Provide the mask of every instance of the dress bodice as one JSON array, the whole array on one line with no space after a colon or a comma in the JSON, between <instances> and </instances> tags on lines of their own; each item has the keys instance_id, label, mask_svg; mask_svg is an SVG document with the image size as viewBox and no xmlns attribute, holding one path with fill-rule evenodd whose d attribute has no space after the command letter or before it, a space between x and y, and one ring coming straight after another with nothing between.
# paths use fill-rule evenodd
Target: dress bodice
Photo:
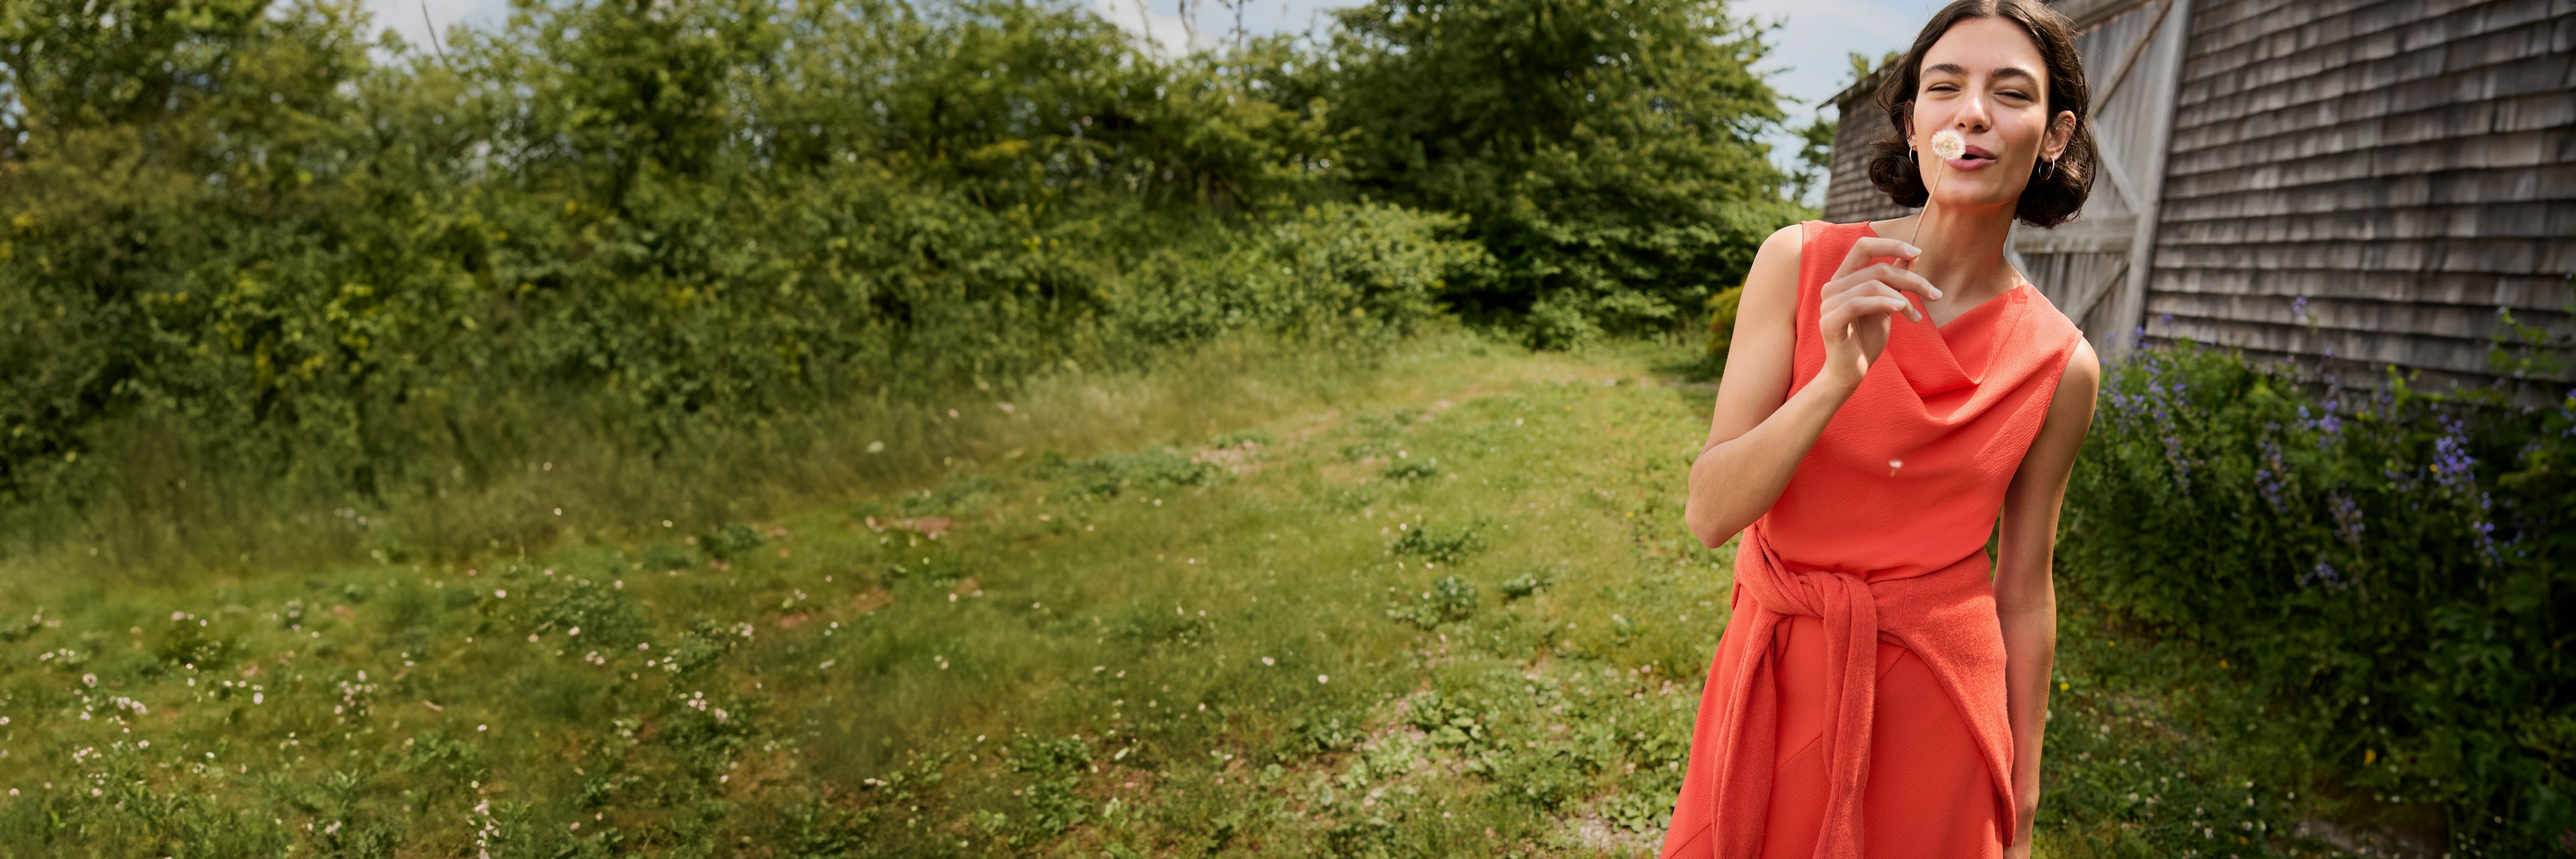
<instances>
[{"instance_id":1,"label":"dress bodice","mask_svg":"<svg viewBox=\"0 0 2576 859\"><path fill-rule=\"evenodd\" d=\"M2042 424L2059 380L2082 334L2026 281L1965 311L1941 326L1894 316L1887 345L1850 399L1835 413L1762 523L1780 558L1799 567L1859 574L1871 580L1905 577L1946 567L1982 550L1997 517L2006 488ZM1804 223L1791 393L1814 380L1826 356L1819 328L1819 292L1859 238L1875 235L1869 223ZM1921 298L1908 293L1907 300L1923 310Z\"/></svg>"}]
</instances>

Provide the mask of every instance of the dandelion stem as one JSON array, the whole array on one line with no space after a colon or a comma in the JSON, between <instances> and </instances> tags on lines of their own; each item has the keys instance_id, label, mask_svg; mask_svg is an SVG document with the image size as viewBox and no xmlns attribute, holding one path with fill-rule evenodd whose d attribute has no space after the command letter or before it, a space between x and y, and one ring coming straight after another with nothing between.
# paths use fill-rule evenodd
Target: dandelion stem
<instances>
[{"instance_id":1,"label":"dandelion stem","mask_svg":"<svg viewBox=\"0 0 2576 859\"><path fill-rule=\"evenodd\" d=\"M1907 240L1908 245L1913 244L1921 229L1924 221L1928 219L1929 211L1933 204L1939 181L1946 171L1941 169L1942 162L1936 158L1936 166L1931 186L1927 191L1926 203L1923 212L1919 213L1912 231ZM1908 260L1907 265L1910 271L1912 261Z\"/></svg>"}]
</instances>

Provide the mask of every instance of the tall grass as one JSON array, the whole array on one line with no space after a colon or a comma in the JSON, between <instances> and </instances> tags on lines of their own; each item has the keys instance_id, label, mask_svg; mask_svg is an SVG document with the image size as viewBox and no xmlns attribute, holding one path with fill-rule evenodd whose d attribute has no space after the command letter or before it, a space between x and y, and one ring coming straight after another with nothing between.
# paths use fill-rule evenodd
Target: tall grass
<instances>
[{"instance_id":1,"label":"tall grass","mask_svg":"<svg viewBox=\"0 0 2576 859\"><path fill-rule=\"evenodd\" d=\"M459 423L479 430L415 455L445 468L408 467L420 478L368 499L330 475L263 476L261 465L187 456L194 440L185 429L142 423L103 437L99 458L115 471L98 484L117 488L81 503L0 510L0 578L84 576L111 582L166 582L194 576L314 567L360 560L447 563L470 557L539 552L569 542L621 538L666 527L695 529L878 493L1045 455L1075 456L1258 421L1386 383L1385 365L1508 349L1453 327L1427 335L1395 357L1376 349L1316 348L1317 343L1249 333L1146 358L1130 369L1058 368L1003 387L961 385L947 392L849 398L752 422L692 426L657 450L638 446L600 412L618 408L614 401L549 408L522 401L483 403Z\"/></svg>"}]
</instances>

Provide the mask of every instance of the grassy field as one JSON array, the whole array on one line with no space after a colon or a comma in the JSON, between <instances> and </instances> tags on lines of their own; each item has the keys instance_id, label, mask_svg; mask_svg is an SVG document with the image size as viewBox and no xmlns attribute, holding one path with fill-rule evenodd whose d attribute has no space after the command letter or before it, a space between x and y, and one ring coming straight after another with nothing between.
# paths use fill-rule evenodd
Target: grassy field
<instances>
[{"instance_id":1,"label":"grassy field","mask_svg":"<svg viewBox=\"0 0 2576 859\"><path fill-rule=\"evenodd\" d=\"M1721 632L1732 549L1704 550L1680 526L1680 490L1714 387L1679 377L1689 347L1632 346L1535 355L1453 334L1420 340L1374 366L1342 372L1167 373L1116 389L1068 387L1009 404L992 393L962 396L894 450L839 452L925 463L912 484L812 493L757 521L682 524L644 512L458 563L374 562L134 584L12 570L0 650L0 856L708 856L1651 855L1679 782L1700 683ZM2072 604L2065 615L2040 852L2053 857L2331 854L2300 837L2301 787L2248 781L2229 715L2192 709L2186 689L2223 681L2224 667L2109 631ZM1101 432L1059 431L1084 420L1117 424ZM836 460L818 473L869 473Z\"/></svg>"}]
</instances>

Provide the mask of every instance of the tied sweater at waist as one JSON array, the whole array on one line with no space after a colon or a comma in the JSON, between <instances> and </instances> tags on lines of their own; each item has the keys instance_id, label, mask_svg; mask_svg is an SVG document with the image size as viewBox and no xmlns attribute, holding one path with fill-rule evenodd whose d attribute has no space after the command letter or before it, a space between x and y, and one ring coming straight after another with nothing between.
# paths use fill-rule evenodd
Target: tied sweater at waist
<instances>
[{"instance_id":1,"label":"tied sweater at waist","mask_svg":"<svg viewBox=\"0 0 2576 859\"><path fill-rule=\"evenodd\" d=\"M1755 859L1765 839L1761 826L1771 794L1778 733L1774 638L1794 615L1817 616L1825 626L1827 659L1825 753L1828 801L1817 855L1829 859L1856 859L1861 853L1861 798L1867 778L1876 681L1876 643L1885 638L1921 657L1971 727L1992 776L2005 843L2011 843L2010 732L2006 706L2005 655L1984 551L1925 574L1872 582L1852 573L1799 569L1779 558L1759 522L1745 531L1736 557L1736 592L1727 633L1710 671L1692 745L1692 757L1662 856L1709 855L1731 859Z\"/></svg>"}]
</instances>

